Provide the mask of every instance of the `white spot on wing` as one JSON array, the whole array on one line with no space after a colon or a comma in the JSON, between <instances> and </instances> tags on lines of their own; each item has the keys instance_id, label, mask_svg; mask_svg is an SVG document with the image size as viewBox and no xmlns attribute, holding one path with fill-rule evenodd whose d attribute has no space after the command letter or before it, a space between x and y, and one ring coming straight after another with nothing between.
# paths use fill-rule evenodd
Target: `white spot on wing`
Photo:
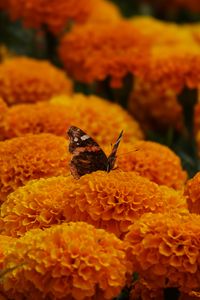
<instances>
[{"instance_id":1,"label":"white spot on wing","mask_svg":"<svg viewBox=\"0 0 200 300\"><path fill-rule=\"evenodd\" d=\"M80 139L84 141L90 138L88 135L84 135L81 137L82 138Z\"/></svg>"},{"instance_id":2,"label":"white spot on wing","mask_svg":"<svg viewBox=\"0 0 200 300\"><path fill-rule=\"evenodd\" d=\"M74 139L74 142L77 142L78 140L78 138L76 136Z\"/></svg>"}]
</instances>

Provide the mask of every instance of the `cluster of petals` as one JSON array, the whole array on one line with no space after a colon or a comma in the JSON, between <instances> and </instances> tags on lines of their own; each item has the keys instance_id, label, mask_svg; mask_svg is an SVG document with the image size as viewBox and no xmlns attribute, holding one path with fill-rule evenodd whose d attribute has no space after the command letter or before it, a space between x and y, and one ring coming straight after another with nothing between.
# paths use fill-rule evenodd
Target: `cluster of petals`
<instances>
[{"instance_id":1,"label":"cluster of petals","mask_svg":"<svg viewBox=\"0 0 200 300\"><path fill-rule=\"evenodd\" d=\"M4 260L8 247L12 245L14 243L15 239L13 237L0 234L0 271L3 269L4 265ZM0 273L0 279L1 277L1 272Z\"/></svg>"},{"instance_id":2,"label":"cluster of petals","mask_svg":"<svg viewBox=\"0 0 200 300\"><path fill-rule=\"evenodd\" d=\"M146 128L174 127L179 130L183 128L182 107L178 100L178 96L182 91L184 87L191 88L198 88L200 80L199 71L200 54L199 30L197 25L179 25L156 20L148 17L139 17L132 20L134 26L141 28L143 34L152 39L152 45L150 58L147 62L147 65L144 69L144 74L139 78L135 82L134 88L129 99L129 109L133 115L138 117L138 119Z\"/></svg>"},{"instance_id":3,"label":"cluster of petals","mask_svg":"<svg viewBox=\"0 0 200 300\"><path fill-rule=\"evenodd\" d=\"M159 128L165 129L170 127L174 128L179 131L183 129L183 111L180 103L178 102L177 95L173 90L166 88L164 91L161 85L153 84L140 78L136 78L135 81L134 88L131 93L129 98L128 105L129 112L139 121L144 131L149 130L156 130Z\"/></svg>"},{"instance_id":4,"label":"cluster of petals","mask_svg":"<svg viewBox=\"0 0 200 300\"><path fill-rule=\"evenodd\" d=\"M42 101L49 100L52 96L63 93L67 94L71 94L72 90L72 85L71 80L67 78L64 72L58 69L46 61L39 61L31 58L23 57L16 57L5 60L0 66L0 96L10 105L21 103L25 103L29 102L34 103L38 101Z\"/></svg>"},{"instance_id":5,"label":"cluster of petals","mask_svg":"<svg viewBox=\"0 0 200 300\"><path fill-rule=\"evenodd\" d=\"M29 180L43 177L47 177L68 174L68 169L69 155L67 151L67 144L65 138L56 136L51 134L38 134L40 135L27 134L26 136L14 138L12 139L0 142L0 201L3 201L7 195L18 187L25 184Z\"/></svg>"},{"instance_id":6,"label":"cluster of petals","mask_svg":"<svg viewBox=\"0 0 200 300\"><path fill-rule=\"evenodd\" d=\"M3 115L3 109L0 101L0 139L6 139L23 135L27 133L39 134L40 133L51 133L60 136L65 136L67 128L72 125L75 125L83 130L98 142L101 144L110 144L114 142L122 128L124 131L123 142L134 142L135 140L142 139L143 135L138 123L124 110L118 105L104 100L95 96L86 96L82 94L75 94L71 96L64 95L55 97L49 102L43 102L31 104L20 104L11 106Z\"/></svg>"},{"instance_id":7,"label":"cluster of petals","mask_svg":"<svg viewBox=\"0 0 200 300\"><path fill-rule=\"evenodd\" d=\"M123 242L114 235L83 222L72 222L53 226L45 230L35 229L28 232L22 237L17 240L12 247L8 247L7 254L4 260L5 267L10 267L14 264L24 263L21 267L8 274L3 282L2 290L12 299L51 300L55 299L72 300L80 300L105 299L109 300L118 295L125 284L128 265L125 251L123 246Z\"/></svg>"},{"instance_id":8,"label":"cluster of petals","mask_svg":"<svg viewBox=\"0 0 200 300\"><path fill-rule=\"evenodd\" d=\"M87 20L88 23L107 23L116 22L122 19L123 18L120 11L119 7L114 3L108 0L95 0L95 4L93 7Z\"/></svg>"},{"instance_id":9,"label":"cluster of petals","mask_svg":"<svg viewBox=\"0 0 200 300\"><path fill-rule=\"evenodd\" d=\"M140 175L145 177L156 183L161 185L165 185L171 187L175 189L183 189L187 176L186 172L182 169L180 158L171 150L168 147L155 142L147 141L137 141L134 143L122 143L120 146L119 151L117 156L117 160L116 164L119 170L128 171L135 171ZM109 153L108 149L106 153Z\"/></svg>"},{"instance_id":10,"label":"cluster of petals","mask_svg":"<svg viewBox=\"0 0 200 300\"><path fill-rule=\"evenodd\" d=\"M197 43L189 44L185 43L182 43L171 46L161 45L156 47L152 50L152 54L150 62L146 69L144 73L143 79L153 84L160 84L164 91L166 88L171 89L178 94L181 92L184 87L193 88L198 88L200 81L200 47Z\"/></svg>"},{"instance_id":11,"label":"cluster of petals","mask_svg":"<svg viewBox=\"0 0 200 300\"><path fill-rule=\"evenodd\" d=\"M101 23L95 24L90 23L83 26L76 26L62 38L59 49L59 54L64 66L75 79L86 83L90 83L103 80L109 78L112 87L121 87L123 79L129 74L139 74L141 70L143 71L145 63L148 58L149 46L151 43L150 39L146 38L141 34L140 29L135 27L130 21L121 21L112 23L108 27L106 23Z\"/></svg>"},{"instance_id":12,"label":"cluster of petals","mask_svg":"<svg viewBox=\"0 0 200 300\"><path fill-rule=\"evenodd\" d=\"M185 189L185 195L187 199L188 207L189 211L192 213L200 214L200 172L198 172L192 179L188 180Z\"/></svg>"},{"instance_id":13,"label":"cluster of petals","mask_svg":"<svg viewBox=\"0 0 200 300\"><path fill-rule=\"evenodd\" d=\"M88 17L96 1L90 0L79 0L78 2L75 0L53 0L49 1L47 6L44 0L8 0L5 4L3 8L7 10L12 20L22 20L25 26L35 28L43 28L44 25L52 32L56 34L65 29L69 24L72 21L80 23L84 22Z\"/></svg>"},{"instance_id":14,"label":"cluster of petals","mask_svg":"<svg viewBox=\"0 0 200 300\"><path fill-rule=\"evenodd\" d=\"M129 231L124 239L127 244L127 253L128 257L132 262L132 269L138 271L140 278L147 282L148 286L155 289L164 288L170 288L174 287L188 294L199 291L200 281L199 265L200 263L200 216L198 215L189 213L185 214L181 214L177 212L170 212L172 213L156 214L148 213L144 215L137 221L129 227Z\"/></svg>"},{"instance_id":15,"label":"cluster of petals","mask_svg":"<svg viewBox=\"0 0 200 300\"><path fill-rule=\"evenodd\" d=\"M165 212L173 210L177 210L183 213L188 211L185 199L181 193L165 186L160 186L133 172L121 172L114 170L109 173L103 171L99 171L82 176L78 181L70 176L60 176L30 181L24 186L19 188L8 196L6 201L1 205L1 229L3 233L14 237L21 236L27 231L33 228L44 228L65 221L84 221L93 225L97 228L102 228L117 235L119 237L123 237L124 233L128 231L128 226L131 224L143 214L147 212L157 213L158 212Z\"/></svg>"}]
</instances>

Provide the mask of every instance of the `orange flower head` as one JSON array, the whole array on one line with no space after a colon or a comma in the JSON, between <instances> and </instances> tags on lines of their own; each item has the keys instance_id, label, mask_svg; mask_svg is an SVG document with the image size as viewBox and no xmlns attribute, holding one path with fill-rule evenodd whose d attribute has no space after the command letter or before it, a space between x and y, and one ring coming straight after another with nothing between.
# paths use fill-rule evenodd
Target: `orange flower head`
<instances>
[{"instance_id":1,"label":"orange flower head","mask_svg":"<svg viewBox=\"0 0 200 300\"><path fill-rule=\"evenodd\" d=\"M199 102L195 105L194 116L194 130L196 142L197 146L198 156L200 156L200 104ZM198 92L198 99L199 97L199 90Z\"/></svg>"},{"instance_id":2,"label":"orange flower head","mask_svg":"<svg viewBox=\"0 0 200 300\"><path fill-rule=\"evenodd\" d=\"M137 17L138 16L131 18L131 22L135 27L139 27L142 33L148 38L152 39L153 43L152 44L152 48L156 47L158 45L164 45L169 46L169 45L173 46L179 44L194 43L195 40L191 32L190 26L193 28L194 25L181 25L173 22L168 22L159 20L150 16L141 16Z\"/></svg>"},{"instance_id":3,"label":"orange flower head","mask_svg":"<svg viewBox=\"0 0 200 300\"><path fill-rule=\"evenodd\" d=\"M137 141L133 144L129 143L122 143L120 146L117 159L117 166L119 170L128 171L135 171L140 175L150 179L158 184L162 185L166 185L175 189L183 189L187 176L186 172L182 168L180 158L171 150L167 147L158 143L153 142L149 141Z\"/></svg>"},{"instance_id":4,"label":"orange flower head","mask_svg":"<svg viewBox=\"0 0 200 300\"><path fill-rule=\"evenodd\" d=\"M185 189L185 195L187 199L188 207L189 211L192 213L200 214L200 172L198 172L194 177L187 182Z\"/></svg>"},{"instance_id":5,"label":"orange flower head","mask_svg":"<svg viewBox=\"0 0 200 300\"><path fill-rule=\"evenodd\" d=\"M145 38L140 32L139 28L133 27L135 26L128 21L121 21L117 22L114 22L108 25L103 23L93 24L90 23L83 26L75 26L70 33L68 33L62 38L59 50L60 57L65 67L75 79L87 83L91 83L97 81L101 81L107 78L111 78L111 86L116 88L121 87L123 79L127 74L140 74L146 64L146 60L148 60L149 45L151 44L150 39Z\"/></svg>"},{"instance_id":6,"label":"orange flower head","mask_svg":"<svg viewBox=\"0 0 200 300\"><path fill-rule=\"evenodd\" d=\"M0 123L0 137L5 139L23 135L27 133L32 133L36 134L46 132L61 136L66 136L66 129L72 125L78 126L94 138L100 145L112 143L122 129L124 130L123 142L134 142L135 140L142 139L143 135L137 122L124 110L117 104L110 103L102 99L95 96L85 96L81 94L76 94L73 96L68 96L64 95L55 97L50 102L45 102L33 104L23 104L10 107L4 115L3 119Z\"/></svg>"},{"instance_id":7,"label":"orange flower head","mask_svg":"<svg viewBox=\"0 0 200 300\"><path fill-rule=\"evenodd\" d=\"M181 92L184 87L193 88L198 88L200 81L200 46L196 43L185 43L174 44L172 48L171 45L158 45L152 49L151 59L148 62L144 73L142 77L144 81L148 82L154 86L155 84L160 85L160 91L171 90L177 95Z\"/></svg>"},{"instance_id":8,"label":"orange flower head","mask_svg":"<svg viewBox=\"0 0 200 300\"><path fill-rule=\"evenodd\" d=\"M132 268L139 273L139 277L145 281L149 287L156 289L172 287L175 287L184 292L189 293L193 291L198 291L199 287L200 269L200 216L188 213L184 214L175 211L170 213L161 213L155 214L149 213L144 215L132 225L129 227L129 231L124 239L126 246L128 259L132 262Z\"/></svg>"},{"instance_id":9,"label":"orange flower head","mask_svg":"<svg viewBox=\"0 0 200 300\"><path fill-rule=\"evenodd\" d=\"M39 101L44 101L49 100L49 98L55 95L64 93L71 94L72 90L72 83L65 75L62 71L57 69L48 62L46 61L41 61L29 58L23 57L18 57L6 60L0 65L0 95L9 105L29 102L33 103Z\"/></svg>"},{"instance_id":10,"label":"orange flower head","mask_svg":"<svg viewBox=\"0 0 200 300\"><path fill-rule=\"evenodd\" d=\"M128 226L146 212L150 212L154 213L175 210L183 212L187 212L186 200L181 193L165 186L159 186L145 178L138 175L133 172L121 172L114 170L109 173L103 171L99 171L83 176L78 181L70 176L65 177L61 176L31 181L8 196L6 201L1 205L1 228L3 233L15 237L21 236L27 231L33 228L43 228L58 224L64 221L84 221L93 225L97 228L102 228L113 233L119 237L123 237L124 233L128 231Z\"/></svg>"},{"instance_id":11,"label":"orange flower head","mask_svg":"<svg viewBox=\"0 0 200 300\"><path fill-rule=\"evenodd\" d=\"M32 179L68 174L68 167L69 155L67 151L67 145L66 141L63 137L59 137L49 134L34 135L30 134L23 137L19 137L0 142L0 201L3 201L7 195L18 187L24 185L28 181Z\"/></svg>"},{"instance_id":12,"label":"orange flower head","mask_svg":"<svg viewBox=\"0 0 200 300\"><path fill-rule=\"evenodd\" d=\"M134 87L129 99L129 109L133 116L135 116L146 129L156 129L173 127L179 130L183 129L183 116L182 107L178 99L178 95L185 86L195 88L199 86L199 68L198 63L200 59L200 51L199 42L195 33L200 31L196 29L195 25L179 25L158 20L148 17L138 17L132 19L133 25L140 28L144 35L152 40L151 56L147 63L147 68L145 68L144 76L135 80Z\"/></svg>"},{"instance_id":13,"label":"orange flower head","mask_svg":"<svg viewBox=\"0 0 200 300\"><path fill-rule=\"evenodd\" d=\"M91 12L87 21L88 22L96 24L97 23L103 23L118 22L116 21L122 20L122 16L120 10L116 4L107 0L95 0L95 4Z\"/></svg>"},{"instance_id":14,"label":"orange flower head","mask_svg":"<svg viewBox=\"0 0 200 300\"><path fill-rule=\"evenodd\" d=\"M183 129L183 112L181 104L178 101L176 92L172 90L167 88L163 90L162 86L157 85L156 83L152 84L140 78L135 78L134 88L131 93L128 102L128 108L130 113L140 122L141 126L145 131L149 130L160 130L161 128L165 130L170 127L174 128L179 131Z\"/></svg>"},{"instance_id":15,"label":"orange flower head","mask_svg":"<svg viewBox=\"0 0 200 300\"><path fill-rule=\"evenodd\" d=\"M118 295L125 284L128 264L123 246L123 242L114 235L109 233L104 230L94 228L93 226L83 222L73 222L53 226L43 231L39 229L32 230L26 233L26 235L17 240L14 246L8 249L8 253L5 259L5 266L10 266L25 262L25 264L14 272L7 275L3 283L3 290L9 295L9 299L22 299L26 298L32 300L38 299L39 300L68 299L73 300L112 299Z\"/></svg>"},{"instance_id":16,"label":"orange flower head","mask_svg":"<svg viewBox=\"0 0 200 300\"><path fill-rule=\"evenodd\" d=\"M79 0L78 2L75 0L52 0L48 2L48 6L43 0L8 0L4 7L8 12L12 20L21 19L25 26L35 28L37 29L46 26L49 30L55 34L58 34L66 28L72 21L75 22L81 23L87 20L94 5L95 5L95 1L91 0Z\"/></svg>"}]
</instances>

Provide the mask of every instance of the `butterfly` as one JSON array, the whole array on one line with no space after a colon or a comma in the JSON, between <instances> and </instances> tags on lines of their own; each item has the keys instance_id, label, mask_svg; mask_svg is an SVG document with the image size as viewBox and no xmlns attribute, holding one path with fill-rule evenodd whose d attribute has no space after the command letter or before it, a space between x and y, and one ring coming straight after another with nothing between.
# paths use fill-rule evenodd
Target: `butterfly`
<instances>
[{"instance_id":1,"label":"butterfly","mask_svg":"<svg viewBox=\"0 0 200 300\"><path fill-rule=\"evenodd\" d=\"M115 143L112 148L111 154L107 157L103 150L100 147L96 141L79 128L75 126L71 126L68 130L67 133L70 142L69 145L69 152L73 154L70 164L70 169L71 173L75 179L79 179L82 176L96 171L101 170L109 172L114 168L116 157L117 150L123 134L123 129L120 133Z\"/></svg>"}]
</instances>

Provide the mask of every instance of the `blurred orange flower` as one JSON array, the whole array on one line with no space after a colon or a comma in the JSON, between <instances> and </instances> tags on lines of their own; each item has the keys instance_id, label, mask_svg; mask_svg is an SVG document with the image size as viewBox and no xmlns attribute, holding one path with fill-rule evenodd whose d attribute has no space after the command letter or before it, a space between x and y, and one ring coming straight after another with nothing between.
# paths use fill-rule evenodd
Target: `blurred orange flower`
<instances>
[{"instance_id":1,"label":"blurred orange flower","mask_svg":"<svg viewBox=\"0 0 200 300\"><path fill-rule=\"evenodd\" d=\"M187 199L188 207L189 211L192 213L200 214L200 172L198 172L194 177L187 182L185 189L185 195Z\"/></svg>"},{"instance_id":2,"label":"blurred orange flower","mask_svg":"<svg viewBox=\"0 0 200 300\"><path fill-rule=\"evenodd\" d=\"M18 187L25 184L28 180L44 177L48 177L68 174L68 167L69 155L67 151L67 143L64 138L49 134L44 134L36 135L28 134L24 137L19 137L0 142L0 202L4 200L7 195Z\"/></svg>"},{"instance_id":3,"label":"blurred orange flower","mask_svg":"<svg viewBox=\"0 0 200 300\"><path fill-rule=\"evenodd\" d=\"M178 25L174 23L169 23L148 17L138 17L132 19L133 25L140 28L143 34L148 38L152 38L152 45L150 58L147 62L147 65L141 78L136 78L133 90L129 100L129 110L140 122L144 128L152 129L173 127L179 130L183 129L183 124L182 107L177 97L182 91L184 87L191 88L198 88L200 80L199 72L200 52L200 44L196 33L199 32L198 25Z\"/></svg>"},{"instance_id":4,"label":"blurred orange flower","mask_svg":"<svg viewBox=\"0 0 200 300\"><path fill-rule=\"evenodd\" d=\"M49 100L51 96L64 93L71 94L72 90L72 84L70 80L66 77L64 72L58 69L46 61L41 61L30 58L22 57L15 57L17 58L8 59L3 62L0 66L0 95L9 105L29 102L33 102Z\"/></svg>"},{"instance_id":5,"label":"blurred orange flower","mask_svg":"<svg viewBox=\"0 0 200 300\"><path fill-rule=\"evenodd\" d=\"M200 81L200 48L197 43L189 44L185 43L182 43L171 46L161 45L153 48L151 60L144 73L143 79L153 84L157 83L161 87L163 91L166 89L171 89L178 94L182 91L183 87L194 88L198 88Z\"/></svg>"},{"instance_id":6,"label":"blurred orange flower","mask_svg":"<svg viewBox=\"0 0 200 300\"><path fill-rule=\"evenodd\" d=\"M1 205L1 229L4 234L15 236L21 236L27 231L33 228L42 228L49 227L53 224L58 224L64 221L84 221L93 225L97 228L102 228L121 237L128 231L128 226L146 212L164 212L172 210L177 210L183 212L187 212L186 200L181 193L169 188L165 186L159 186L145 178L138 175L133 172L119 172L116 170L109 173L99 171L83 176L78 181L70 176L66 177L61 176L31 181L8 196L6 201Z\"/></svg>"},{"instance_id":7,"label":"blurred orange flower","mask_svg":"<svg viewBox=\"0 0 200 300\"><path fill-rule=\"evenodd\" d=\"M116 163L119 169L125 171L135 171L140 175L145 177L158 184L162 185L166 185L175 189L183 189L185 182L187 178L187 174L182 168L180 158L171 150L167 147L158 143L153 142L149 141L137 141L133 144L129 143L122 143L120 146ZM109 151L106 152L109 153Z\"/></svg>"},{"instance_id":8,"label":"blurred orange flower","mask_svg":"<svg viewBox=\"0 0 200 300\"><path fill-rule=\"evenodd\" d=\"M87 20L87 22L99 23L106 22L108 25L108 23L118 21L122 19L122 16L120 10L118 6L112 2L107 0L95 0L95 4L93 7Z\"/></svg>"},{"instance_id":9,"label":"blurred orange flower","mask_svg":"<svg viewBox=\"0 0 200 300\"><path fill-rule=\"evenodd\" d=\"M59 50L60 57L65 67L73 77L77 80L89 83L96 81L101 81L107 78L111 78L111 87L121 87L123 78L129 74L139 74L141 70L143 71L144 66L148 58L149 46L151 44L151 40L146 38L141 34L140 29L136 27L128 21L119 21L108 25L103 23L95 24L90 23L83 26L75 26L70 33L68 33L62 38Z\"/></svg>"},{"instance_id":10,"label":"blurred orange flower","mask_svg":"<svg viewBox=\"0 0 200 300\"><path fill-rule=\"evenodd\" d=\"M150 287L155 289L160 288L175 287L184 292L189 293L193 291L198 291L199 287L199 280L200 276L199 272L200 256L200 216L193 214L182 214L175 212L170 212L172 213L156 214L149 213L144 215L137 221L129 227L129 231L125 237L125 241L127 244L127 255L132 263L132 268L139 273L139 277L145 281L148 285Z\"/></svg>"},{"instance_id":11,"label":"blurred orange flower","mask_svg":"<svg viewBox=\"0 0 200 300\"><path fill-rule=\"evenodd\" d=\"M137 122L124 110L118 105L109 102L95 96L87 96L80 94L76 94L72 96L66 96L66 95L55 97L50 102L31 104L15 105L8 109L1 121L1 103L0 106L0 135L1 139L10 138L23 135L27 133L37 133L48 132L58 135L65 136L67 128L72 125L76 125L85 131L101 144L111 144L123 128L124 132L123 141L128 142L134 142L135 140L142 139L143 135Z\"/></svg>"},{"instance_id":12,"label":"blurred orange flower","mask_svg":"<svg viewBox=\"0 0 200 300\"><path fill-rule=\"evenodd\" d=\"M165 129L170 127L175 129L179 131L183 128L183 112L181 104L178 101L176 93L166 87L165 92L159 85L150 83L140 78L135 79L134 87L129 98L128 105L128 109L131 114L140 122L141 126L144 130L156 130L161 128Z\"/></svg>"},{"instance_id":13,"label":"blurred orange flower","mask_svg":"<svg viewBox=\"0 0 200 300\"><path fill-rule=\"evenodd\" d=\"M107 232L105 230L97 229L86 223L81 222L56 225L43 231L39 229L28 231L25 236L17 240L14 246L8 248L8 253L4 261L6 267L25 261L24 265L13 273L7 275L3 283L3 288L8 294L10 299L21 299L27 298L31 300L54 299L86 300L99 299L111 299L119 294L125 284L128 265L125 252L123 248L123 242L114 235Z\"/></svg>"},{"instance_id":14,"label":"blurred orange flower","mask_svg":"<svg viewBox=\"0 0 200 300\"><path fill-rule=\"evenodd\" d=\"M4 7L8 11L10 15L12 20L22 19L26 27L39 28L45 25L51 31L56 34L65 29L72 21L80 23L84 22L88 17L95 3L93 0L79 0L78 2L75 0L54 0L48 1L48 5L44 0L8 0Z\"/></svg>"}]
</instances>

